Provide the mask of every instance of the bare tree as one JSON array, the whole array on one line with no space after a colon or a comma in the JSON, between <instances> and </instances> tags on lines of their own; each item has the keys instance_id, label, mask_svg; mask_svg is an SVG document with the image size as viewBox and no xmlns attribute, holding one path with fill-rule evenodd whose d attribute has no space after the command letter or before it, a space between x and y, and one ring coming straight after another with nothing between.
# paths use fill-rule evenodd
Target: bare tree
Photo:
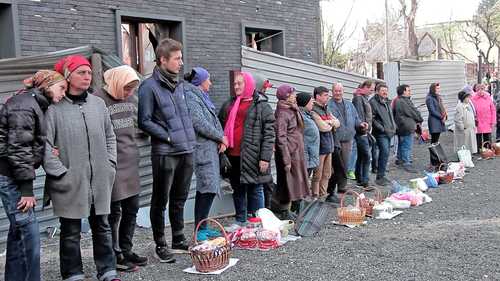
<instances>
[{"instance_id":1,"label":"bare tree","mask_svg":"<svg viewBox=\"0 0 500 281\"><path fill-rule=\"evenodd\" d=\"M406 0L399 0L401 6L400 15L404 17L405 26L408 32L408 44L409 56L416 58L418 57L418 40L416 32L415 20L418 7L418 0L411 0L411 5L408 11Z\"/></svg>"},{"instance_id":2,"label":"bare tree","mask_svg":"<svg viewBox=\"0 0 500 281\"><path fill-rule=\"evenodd\" d=\"M337 29L334 28L332 24L327 24L324 20L322 23L323 27L322 29L327 31L325 43L322 47L323 47L323 56L322 63L326 65L333 66L344 69L347 63L348 56L346 54L342 54L341 50L347 42L351 39L355 32L357 27L357 23L353 29L348 32L348 24L352 14L355 3L353 0L350 9L341 27Z\"/></svg>"}]
</instances>

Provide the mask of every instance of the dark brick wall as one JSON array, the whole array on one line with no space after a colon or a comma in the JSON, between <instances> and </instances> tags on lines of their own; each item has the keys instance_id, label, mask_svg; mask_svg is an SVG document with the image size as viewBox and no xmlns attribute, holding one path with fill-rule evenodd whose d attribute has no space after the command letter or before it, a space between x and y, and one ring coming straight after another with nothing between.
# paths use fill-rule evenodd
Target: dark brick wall
<instances>
[{"instance_id":1,"label":"dark brick wall","mask_svg":"<svg viewBox=\"0 0 500 281\"><path fill-rule=\"evenodd\" d=\"M84 45L94 45L116 55L115 8L127 12L149 13L184 18L185 22L186 55L185 61L189 67L199 65L208 68L214 81L212 92L216 104L220 105L228 94L228 70L240 68L241 23L276 26L284 27L286 56L318 63L318 41L319 0L308 1L296 0L273 1L269 0L209 0L205 1L193 0L180 1L166 0L137 1L125 0L89 0L85 1L65 0L42 0L38 2L24 0L18 1L20 34L22 55L30 55L59 50Z\"/></svg>"}]
</instances>

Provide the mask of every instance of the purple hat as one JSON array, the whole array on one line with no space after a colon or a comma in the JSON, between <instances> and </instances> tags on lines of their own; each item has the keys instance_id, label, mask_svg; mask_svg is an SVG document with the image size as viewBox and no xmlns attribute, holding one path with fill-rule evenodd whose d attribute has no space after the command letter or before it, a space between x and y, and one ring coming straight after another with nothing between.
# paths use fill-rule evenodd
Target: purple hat
<instances>
[{"instance_id":1,"label":"purple hat","mask_svg":"<svg viewBox=\"0 0 500 281\"><path fill-rule=\"evenodd\" d=\"M280 100L285 100L289 97L291 93L295 92L295 88L292 87L292 86L286 84L279 86L277 89L276 95L279 101Z\"/></svg>"},{"instance_id":2,"label":"purple hat","mask_svg":"<svg viewBox=\"0 0 500 281\"><path fill-rule=\"evenodd\" d=\"M192 80L192 84L196 86L198 86L202 84L205 80L209 79L210 76L207 70L201 67L194 67L193 69L195 72L195 74Z\"/></svg>"}]
</instances>

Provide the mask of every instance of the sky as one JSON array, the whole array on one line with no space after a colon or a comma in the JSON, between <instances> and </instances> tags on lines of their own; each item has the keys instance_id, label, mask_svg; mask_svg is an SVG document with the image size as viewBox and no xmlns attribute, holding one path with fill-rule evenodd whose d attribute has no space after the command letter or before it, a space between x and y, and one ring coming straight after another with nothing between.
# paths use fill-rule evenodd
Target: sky
<instances>
[{"instance_id":1,"label":"sky","mask_svg":"<svg viewBox=\"0 0 500 281\"><path fill-rule=\"evenodd\" d=\"M353 2L354 6L353 11L349 20L347 30L351 31L355 28L355 32L352 39L348 41L344 47L344 51L355 48L362 37L362 27L365 26L367 20L373 21L377 19L382 19L385 14L385 0L331 0L322 2L323 19L329 24L333 24L334 28L340 28L344 22ZM454 20L464 20L471 19L479 4L480 0L419 0L419 4L416 17L416 22L417 26ZM395 10L400 8L399 0L388 0L389 7ZM409 6L410 1L407 0Z\"/></svg>"}]
</instances>

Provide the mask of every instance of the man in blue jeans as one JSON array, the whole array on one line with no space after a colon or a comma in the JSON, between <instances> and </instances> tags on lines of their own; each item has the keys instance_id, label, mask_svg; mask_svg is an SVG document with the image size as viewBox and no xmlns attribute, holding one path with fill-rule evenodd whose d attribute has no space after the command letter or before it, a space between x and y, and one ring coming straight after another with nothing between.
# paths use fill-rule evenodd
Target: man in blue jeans
<instances>
[{"instance_id":1,"label":"man in blue jeans","mask_svg":"<svg viewBox=\"0 0 500 281\"><path fill-rule=\"evenodd\" d=\"M375 183L382 186L388 185L390 182L386 177L386 169L389 156L390 142L396 131L396 126L388 98L388 89L386 84L381 83L376 86L376 95L369 101L372 109L373 117L372 127L373 125L372 133L376 140L379 151L377 175Z\"/></svg>"},{"instance_id":2,"label":"man in blue jeans","mask_svg":"<svg viewBox=\"0 0 500 281\"><path fill-rule=\"evenodd\" d=\"M397 157L402 168L406 171L412 173L416 173L417 171L411 164L412 151L415 131L418 123L422 123L423 119L420 113L411 100L411 93L410 86L404 84L397 87L397 91L398 97L394 105L394 117L397 128L396 133L398 137L398 142Z\"/></svg>"},{"instance_id":3,"label":"man in blue jeans","mask_svg":"<svg viewBox=\"0 0 500 281\"><path fill-rule=\"evenodd\" d=\"M37 72L32 78L25 80L26 90L10 98L0 109L0 196L10 224L7 242L7 249L5 271L5 281L40 281L40 244L38 223L34 211L36 200L33 191L33 182L36 177L35 170L41 165L45 147L46 132L44 124L45 112L51 102L55 103L63 99L67 84L64 77L55 71L45 70Z\"/></svg>"}]
</instances>

